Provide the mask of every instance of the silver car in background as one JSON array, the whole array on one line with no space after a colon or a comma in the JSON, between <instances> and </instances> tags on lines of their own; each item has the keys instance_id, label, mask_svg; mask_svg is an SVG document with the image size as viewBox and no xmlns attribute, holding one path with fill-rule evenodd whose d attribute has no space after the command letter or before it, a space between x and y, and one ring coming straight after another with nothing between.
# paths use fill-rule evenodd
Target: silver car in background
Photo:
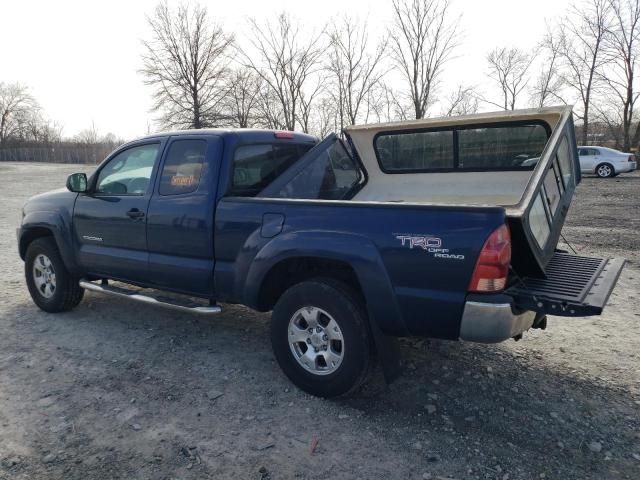
<instances>
[{"instance_id":1,"label":"silver car in background","mask_svg":"<svg viewBox=\"0 0 640 480\"><path fill-rule=\"evenodd\" d=\"M633 171L637 168L637 164L635 155L631 153L625 153L609 148L597 146L579 146L578 149L580 163L582 173L593 173L602 178L612 177L619 174Z\"/></svg>"}]
</instances>

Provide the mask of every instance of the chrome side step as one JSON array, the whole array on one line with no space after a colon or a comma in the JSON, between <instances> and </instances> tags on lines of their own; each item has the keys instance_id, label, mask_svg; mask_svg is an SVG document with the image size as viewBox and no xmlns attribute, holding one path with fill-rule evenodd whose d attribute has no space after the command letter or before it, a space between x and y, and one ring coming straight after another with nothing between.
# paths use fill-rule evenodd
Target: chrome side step
<instances>
[{"instance_id":1,"label":"chrome side step","mask_svg":"<svg viewBox=\"0 0 640 480\"><path fill-rule=\"evenodd\" d=\"M210 315L221 313L221 309L218 305L205 306L201 305L175 302L174 299L158 298L147 295L140 294L139 291L108 285L105 280L100 284L89 281L85 279L81 279L78 284L83 288L91 291L130 299L153 305L160 306L186 312Z\"/></svg>"}]
</instances>

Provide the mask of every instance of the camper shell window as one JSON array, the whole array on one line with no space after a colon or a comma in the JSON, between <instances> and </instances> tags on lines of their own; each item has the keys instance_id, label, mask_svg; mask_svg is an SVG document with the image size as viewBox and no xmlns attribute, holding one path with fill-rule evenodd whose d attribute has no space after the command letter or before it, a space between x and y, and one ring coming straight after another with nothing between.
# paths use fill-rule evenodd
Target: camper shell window
<instances>
[{"instance_id":1,"label":"camper shell window","mask_svg":"<svg viewBox=\"0 0 640 480\"><path fill-rule=\"evenodd\" d=\"M374 137L374 148L381 170L386 173L418 173L452 171L492 171L533 170L545 147L551 133L549 125L542 121L530 121L493 124L470 125L461 127L381 132Z\"/></svg>"}]
</instances>

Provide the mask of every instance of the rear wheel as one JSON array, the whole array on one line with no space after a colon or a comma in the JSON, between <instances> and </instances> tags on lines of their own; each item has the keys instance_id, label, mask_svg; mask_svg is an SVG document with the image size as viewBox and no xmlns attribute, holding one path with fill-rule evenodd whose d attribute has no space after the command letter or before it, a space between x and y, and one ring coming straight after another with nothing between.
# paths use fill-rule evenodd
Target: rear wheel
<instances>
[{"instance_id":1,"label":"rear wheel","mask_svg":"<svg viewBox=\"0 0 640 480\"><path fill-rule=\"evenodd\" d=\"M614 176L615 176L615 171L612 165L611 165L607 163L604 163L597 166L596 171L597 176L601 178L608 178Z\"/></svg>"},{"instance_id":2,"label":"rear wheel","mask_svg":"<svg viewBox=\"0 0 640 480\"><path fill-rule=\"evenodd\" d=\"M370 340L364 310L357 297L346 284L328 279L315 279L292 286L280 298L273 311L271 327L271 340L275 356L282 370L295 385L311 394L324 397L333 397L346 394L356 389L366 378L370 362Z\"/></svg>"},{"instance_id":3,"label":"rear wheel","mask_svg":"<svg viewBox=\"0 0 640 480\"><path fill-rule=\"evenodd\" d=\"M35 239L28 247L25 259L25 272L26 282L31 296L35 304L44 311L54 313L71 310L81 302L84 291L79 285L77 280L66 268L61 258L54 240L50 237Z\"/></svg>"}]
</instances>

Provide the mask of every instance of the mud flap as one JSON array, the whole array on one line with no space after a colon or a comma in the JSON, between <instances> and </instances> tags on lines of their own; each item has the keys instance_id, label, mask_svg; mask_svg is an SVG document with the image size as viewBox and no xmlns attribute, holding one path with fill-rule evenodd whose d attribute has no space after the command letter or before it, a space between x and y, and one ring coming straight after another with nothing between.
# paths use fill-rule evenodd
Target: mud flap
<instances>
[{"instance_id":1,"label":"mud flap","mask_svg":"<svg viewBox=\"0 0 640 480\"><path fill-rule=\"evenodd\" d=\"M377 357L383 372L384 377L387 384L393 383L400 375L402 371L399 348L396 338L384 334L379 327L376 322L370 319L369 324L372 335Z\"/></svg>"},{"instance_id":2,"label":"mud flap","mask_svg":"<svg viewBox=\"0 0 640 480\"><path fill-rule=\"evenodd\" d=\"M556 252L546 266L544 278L524 277L517 280L515 284L504 292L513 297L516 305L520 308L550 315L574 317L600 315L604 308L616 284L625 263L625 259L606 259L566 254Z\"/></svg>"}]
</instances>

